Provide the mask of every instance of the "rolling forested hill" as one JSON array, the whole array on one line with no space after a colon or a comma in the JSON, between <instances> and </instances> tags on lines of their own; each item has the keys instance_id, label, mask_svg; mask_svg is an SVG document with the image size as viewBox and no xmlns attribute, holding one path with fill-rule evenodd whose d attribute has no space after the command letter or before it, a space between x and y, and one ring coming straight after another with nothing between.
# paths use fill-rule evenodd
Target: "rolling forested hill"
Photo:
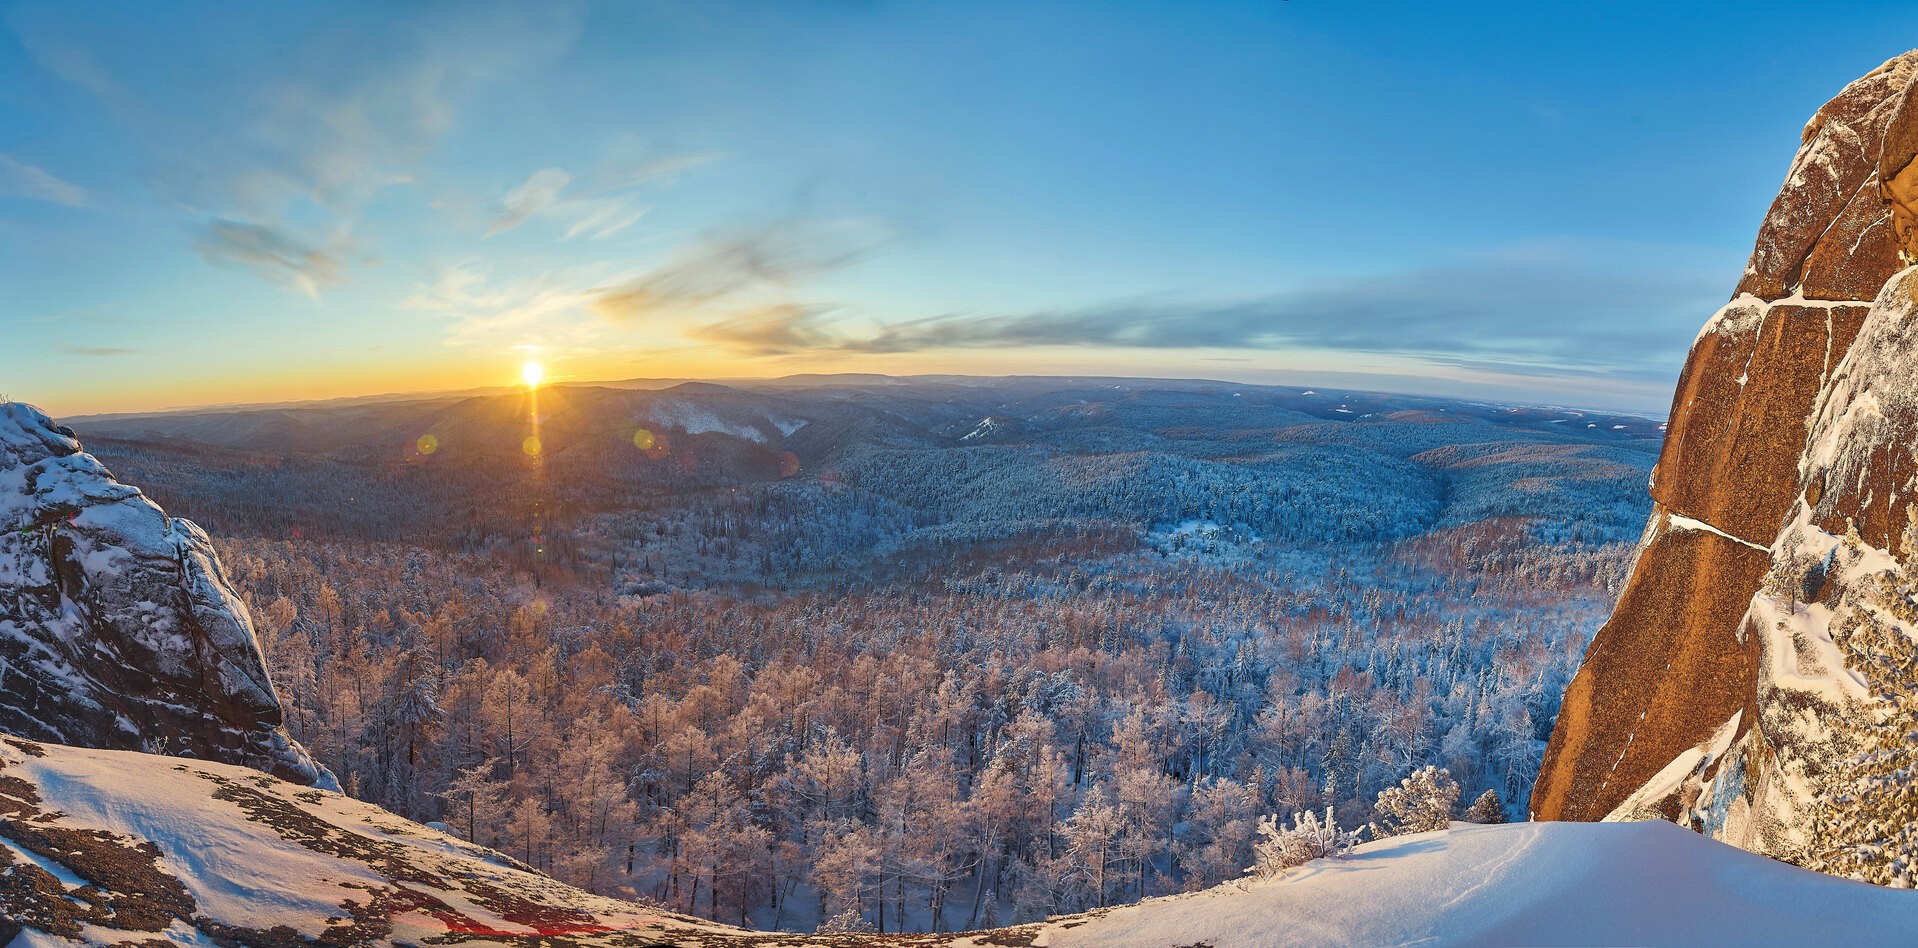
<instances>
[{"instance_id":1,"label":"rolling forested hill","mask_svg":"<svg viewBox=\"0 0 1918 948\"><path fill-rule=\"evenodd\" d=\"M1243 872L1260 814L1332 805L1347 824L1366 822L1375 793L1424 763L1449 767L1468 793L1526 800L1562 691L1627 566L1663 425L1640 417L1343 392L1145 379L822 378L721 385L544 387L535 392L67 420L112 472L207 529L254 616L295 737L356 796L452 831L577 885L739 925L807 930L848 913L883 931L975 928L1205 887Z\"/></svg>"}]
</instances>

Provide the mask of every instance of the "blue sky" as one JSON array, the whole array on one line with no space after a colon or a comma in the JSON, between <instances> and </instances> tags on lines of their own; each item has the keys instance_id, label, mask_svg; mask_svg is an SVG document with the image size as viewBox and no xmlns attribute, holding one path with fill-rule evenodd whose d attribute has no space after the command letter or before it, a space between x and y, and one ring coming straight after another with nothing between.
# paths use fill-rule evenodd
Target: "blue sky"
<instances>
[{"instance_id":1,"label":"blue sky","mask_svg":"<svg viewBox=\"0 0 1918 948\"><path fill-rule=\"evenodd\" d=\"M1846 82L1918 42L1918 9L1908 4L1417 4L1274 0L1239 4L1026 3L184 4L0 3L0 391L69 414L509 383L529 356L560 378L745 377L811 371L1121 374L1296 382L1661 411L1694 331L1728 294L1808 115Z\"/></svg>"}]
</instances>

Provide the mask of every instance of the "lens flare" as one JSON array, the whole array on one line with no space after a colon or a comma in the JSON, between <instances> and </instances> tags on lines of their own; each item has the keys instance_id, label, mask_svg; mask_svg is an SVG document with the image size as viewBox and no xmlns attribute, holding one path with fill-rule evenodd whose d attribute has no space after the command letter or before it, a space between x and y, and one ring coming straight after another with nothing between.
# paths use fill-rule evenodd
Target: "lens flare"
<instances>
[{"instance_id":1,"label":"lens flare","mask_svg":"<svg viewBox=\"0 0 1918 948\"><path fill-rule=\"evenodd\" d=\"M542 449L541 440L536 436L527 436L522 443L522 451L529 456L536 457L540 455Z\"/></svg>"},{"instance_id":2,"label":"lens flare","mask_svg":"<svg viewBox=\"0 0 1918 948\"><path fill-rule=\"evenodd\" d=\"M645 450L650 450L654 448L656 441L654 433L647 429L641 428L633 435L633 442L638 449Z\"/></svg>"},{"instance_id":3,"label":"lens flare","mask_svg":"<svg viewBox=\"0 0 1918 948\"><path fill-rule=\"evenodd\" d=\"M542 382L544 375L543 367L536 361L526 361L521 368L521 374L526 386L534 388L538 387Z\"/></svg>"},{"instance_id":4,"label":"lens flare","mask_svg":"<svg viewBox=\"0 0 1918 948\"><path fill-rule=\"evenodd\" d=\"M437 450L438 444L438 439L433 434L424 434L416 441L416 447L419 454L424 455L431 455Z\"/></svg>"}]
</instances>

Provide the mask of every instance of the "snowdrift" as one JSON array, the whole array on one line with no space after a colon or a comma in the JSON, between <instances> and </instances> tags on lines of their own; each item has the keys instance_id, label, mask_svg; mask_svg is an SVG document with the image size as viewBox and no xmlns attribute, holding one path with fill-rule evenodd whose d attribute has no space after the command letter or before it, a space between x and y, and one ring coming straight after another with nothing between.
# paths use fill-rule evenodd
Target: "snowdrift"
<instances>
[{"instance_id":1,"label":"snowdrift","mask_svg":"<svg viewBox=\"0 0 1918 948\"><path fill-rule=\"evenodd\" d=\"M1041 941L1047 948L1206 945L1222 948L1295 945L1609 945L1918 944L1918 893L1873 886L1799 869L1703 837L1665 821L1637 823L1537 823L1482 826L1455 824L1452 830L1398 837L1363 845L1351 857L1313 862L1274 882L1235 884L1047 924Z\"/></svg>"}]
</instances>

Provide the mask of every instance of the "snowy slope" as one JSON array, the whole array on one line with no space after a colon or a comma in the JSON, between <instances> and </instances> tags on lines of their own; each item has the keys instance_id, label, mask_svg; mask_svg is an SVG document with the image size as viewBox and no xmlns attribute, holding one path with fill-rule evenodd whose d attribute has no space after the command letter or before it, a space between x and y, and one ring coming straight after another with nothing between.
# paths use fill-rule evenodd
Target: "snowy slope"
<instances>
[{"instance_id":1,"label":"snowy slope","mask_svg":"<svg viewBox=\"0 0 1918 948\"><path fill-rule=\"evenodd\" d=\"M1313 863L1275 881L1230 884L1200 893L994 931L956 935L811 936L752 933L589 894L517 867L510 859L333 793L302 787L245 768L128 752L79 749L0 737L0 943L28 946L142 942L242 945L343 944L791 945L1032 946L1253 946L1303 944L1561 944L1918 943L1918 894L1841 880L1756 856L1664 823L1469 826L1366 844L1350 857Z\"/></svg>"},{"instance_id":2,"label":"snowy slope","mask_svg":"<svg viewBox=\"0 0 1918 948\"><path fill-rule=\"evenodd\" d=\"M0 943L22 925L29 933L13 945L111 944L157 936L188 944L276 945L326 935L330 944L410 943L457 933L461 944L511 944L514 935L605 936L604 944L704 943L735 931L579 891L515 865L509 859L335 793L300 786L241 767L136 753L73 748L0 738Z\"/></svg>"},{"instance_id":3,"label":"snowy slope","mask_svg":"<svg viewBox=\"0 0 1918 948\"><path fill-rule=\"evenodd\" d=\"M1881 888L1802 870L1710 840L1663 821L1625 824L1544 823L1470 826L1373 842L1342 859L1317 861L1273 882L1231 884L1191 895L1154 900L1090 917L1052 922L1032 944L1054 948L1193 945L1232 946L1327 945L1605 945L1910 944L1918 942L1918 893Z\"/></svg>"}]
</instances>

